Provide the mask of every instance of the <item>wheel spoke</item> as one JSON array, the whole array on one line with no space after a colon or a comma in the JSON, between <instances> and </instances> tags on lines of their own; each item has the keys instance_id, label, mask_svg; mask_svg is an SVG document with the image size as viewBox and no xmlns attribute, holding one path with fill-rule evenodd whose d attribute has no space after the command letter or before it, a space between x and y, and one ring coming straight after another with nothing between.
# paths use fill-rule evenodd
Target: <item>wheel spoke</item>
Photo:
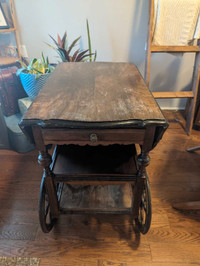
<instances>
[{"instance_id":1,"label":"wheel spoke","mask_svg":"<svg viewBox=\"0 0 200 266\"><path fill-rule=\"evenodd\" d=\"M135 220L135 221L140 231L140 232L144 234L148 232L151 222L151 199L149 186L148 181L148 179L147 178L144 187L144 189L141 197L141 201L139 207L138 219L137 217Z\"/></svg>"},{"instance_id":2,"label":"wheel spoke","mask_svg":"<svg viewBox=\"0 0 200 266\"><path fill-rule=\"evenodd\" d=\"M141 209L140 214L140 221L142 225L143 223L144 218L143 215L143 211Z\"/></svg>"},{"instance_id":3,"label":"wheel spoke","mask_svg":"<svg viewBox=\"0 0 200 266\"><path fill-rule=\"evenodd\" d=\"M48 203L45 209L45 216L46 218L49 212L49 210L50 204Z\"/></svg>"},{"instance_id":4,"label":"wheel spoke","mask_svg":"<svg viewBox=\"0 0 200 266\"><path fill-rule=\"evenodd\" d=\"M41 183L40 195L39 206L39 212L40 224L43 231L43 232L47 233L52 229L55 222L55 219L52 219L50 207L49 200L48 196L46 192L44 178Z\"/></svg>"}]
</instances>

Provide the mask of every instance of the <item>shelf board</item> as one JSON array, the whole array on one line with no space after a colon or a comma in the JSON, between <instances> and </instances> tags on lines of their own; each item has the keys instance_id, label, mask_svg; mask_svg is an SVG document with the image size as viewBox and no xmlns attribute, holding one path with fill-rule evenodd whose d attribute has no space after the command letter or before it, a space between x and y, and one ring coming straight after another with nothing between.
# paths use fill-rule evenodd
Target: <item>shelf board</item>
<instances>
[{"instance_id":1,"label":"shelf board","mask_svg":"<svg viewBox=\"0 0 200 266\"><path fill-rule=\"evenodd\" d=\"M0 66L5 65L13 64L14 63L21 58L11 57L0 57Z\"/></svg>"},{"instance_id":2,"label":"shelf board","mask_svg":"<svg viewBox=\"0 0 200 266\"><path fill-rule=\"evenodd\" d=\"M150 49L151 49L151 52L159 52L157 53L162 52L200 52L200 47L198 46L158 46L152 45Z\"/></svg>"},{"instance_id":3,"label":"shelf board","mask_svg":"<svg viewBox=\"0 0 200 266\"><path fill-rule=\"evenodd\" d=\"M0 29L0 33L12 32L15 31L15 28L10 28L6 29Z\"/></svg>"},{"instance_id":4,"label":"shelf board","mask_svg":"<svg viewBox=\"0 0 200 266\"><path fill-rule=\"evenodd\" d=\"M154 97L154 98L158 99L171 98L193 98L194 96L192 91L178 91L174 92L152 92L152 93Z\"/></svg>"}]
</instances>

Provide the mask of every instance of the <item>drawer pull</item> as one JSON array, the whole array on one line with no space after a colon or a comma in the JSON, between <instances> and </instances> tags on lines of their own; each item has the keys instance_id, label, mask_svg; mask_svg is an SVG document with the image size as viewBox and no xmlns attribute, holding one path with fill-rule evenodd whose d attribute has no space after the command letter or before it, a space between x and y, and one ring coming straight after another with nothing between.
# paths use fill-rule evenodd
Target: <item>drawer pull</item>
<instances>
[{"instance_id":1,"label":"drawer pull","mask_svg":"<svg viewBox=\"0 0 200 266\"><path fill-rule=\"evenodd\" d=\"M90 135L90 141L93 142L93 143L98 141L98 139L97 134L94 134L94 133Z\"/></svg>"}]
</instances>

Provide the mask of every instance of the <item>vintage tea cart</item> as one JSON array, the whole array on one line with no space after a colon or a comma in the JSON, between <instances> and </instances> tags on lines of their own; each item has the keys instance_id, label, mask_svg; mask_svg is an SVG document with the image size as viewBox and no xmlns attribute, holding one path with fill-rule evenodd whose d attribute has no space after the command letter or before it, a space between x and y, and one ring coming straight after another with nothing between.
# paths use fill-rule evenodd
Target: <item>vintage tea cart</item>
<instances>
[{"instance_id":1,"label":"vintage tea cart","mask_svg":"<svg viewBox=\"0 0 200 266\"><path fill-rule=\"evenodd\" d=\"M39 205L39 213L41 228L46 233L50 231L61 213L107 212L106 210L96 209L67 209L60 206L63 184L99 185L120 184L129 184L132 192L132 203L130 208L123 209L107 210L108 213L130 213L132 220L138 227L141 233L145 234L149 230L151 221L151 201L149 183L146 170L150 160L148 154L157 144L168 126L167 122L135 65L126 63L112 63L90 62L88 63L60 63L56 68L23 118L20 124L22 129L32 142L34 142L39 152L38 162L44 169L41 185ZM49 154L48 149L55 146L53 157ZM141 151L138 156L135 147L137 143L140 147Z\"/></svg>"}]
</instances>

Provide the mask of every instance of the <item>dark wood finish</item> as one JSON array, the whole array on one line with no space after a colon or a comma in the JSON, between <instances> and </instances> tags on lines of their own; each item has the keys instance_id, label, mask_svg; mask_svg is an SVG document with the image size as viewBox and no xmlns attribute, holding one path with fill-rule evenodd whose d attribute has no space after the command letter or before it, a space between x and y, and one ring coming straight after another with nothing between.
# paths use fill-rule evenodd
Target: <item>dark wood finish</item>
<instances>
[{"instance_id":1,"label":"dark wood finish","mask_svg":"<svg viewBox=\"0 0 200 266\"><path fill-rule=\"evenodd\" d=\"M52 218L58 218L59 207L55 183L62 182L66 183L97 184L129 183L134 184L133 205L132 204L133 218L137 217L143 191L143 185L146 178L146 167L149 161L148 152L154 148L161 138L168 125L165 119L136 67L132 64L122 63L63 63L58 65L53 73L25 115L21 123L22 128L36 143L36 147L41 151L38 160L44 170L45 191L48 195ZM54 144L59 145L68 144L84 145L80 148L75 146L56 148L53 164L47 150L47 144ZM141 154L138 158L139 168L135 160L136 152L134 144L141 144ZM40 207L40 219L44 233L49 231ZM42 192L40 199L46 198ZM148 231L142 229L143 233ZM96 146L89 147L85 145Z\"/></svg>"},{"instance_id":2,"label":"dark wood finish","mask_svg":"<svg viewBox=\"0 0 200 266\"><path fill-rule=\"evenodd\" d=\"M33 138L38 141L35 141L36 148L41 151L46 151L46 149L42 133L41 128L37 126L33 126L32 129ZM31 139L31 136L30 137Z\"/></svg>"},{"instance_id":3,"label":"dark wood finish","mask_svg":"<svg viewBox=\"0 0 200 266\"><path fill-rule=\"evenodd\" d=\"M110 209L108 208L104 209L98 208L91 209L93 208L65 208L67 209L61 208L60 210L62 214L82 214L86 213L91 214L129 214L129 216L132 212L132 209L130 208L121 208L123 209L118 208L114 209L115 208Z\"/></svg>"},{"instance_id":4,"label":"dark wood finish","mask_svg":"<svg viewBox=\"0 0 200 266\"><path fill-rule=\"evenodd\" d=\"M52 231L48 235L43 233L39 227L37 210L38 206L38 199L42 170L37 163L37 155L36 151L25 154L21 154L11 151L0 150L0 176L0 252L0 256L40 258L40 266L81 265L93 266L98 265L120 265L132 266L145 265L166 266L199 265L200 257L200 217L198 211L178 211L172 208L172 203L183 201L200 201L200 183L199 174L200 170L199 159L199 152L191 153L185 152L187 148L199 145L200 131L193 130L190 137L186 136L184 131L177 119L182 118L177 113L165 112L166 117L170 122L170 126L157 147L150 152L151 162L147 168L151 187L153 213L151 227L147 235L139 235L132 232L128 215L61 215ZM128 187L122 186L103 187L99 186L92 190L94 194L89 195L88 190L81 190L74 194L69 191L68 195L74 207L79 207L83 202L83 195L87 198L85 205L105 200L104 206L111 205L114 197L116 203L115 207L122 207L122 203L127 202L123 207L127 207L130 202L130 197Z\"/></svg>"},{"instance_id":5,"label":"dark wood finish","mask_svg":"<svg viewBox=\"0 0 200 266\"><path fill-rule=\"evenodd\" d=\"M44 170L43 175L45 187L49 198L49 202L51 210L52 217L54 218L58 218L59 214L58 206L58 202L57 198L55 185L53 181L53 174L49 167L52 161L51 156L47 151L40 151L39 153L38 160L39 164L43 167Z\"/></svg>"},{"instance_id":6,"label":"dark wood finish","mask_svg":"<svg viewBox=\"0 0 200 266\"><path fill-rule=\"evenodd\" d=\"M126 132L122 129L115 129L115 131L107 129L108 130L101 130L97 129L89 130L82 129L82 130L74 129L70 129L66 130L62 129L42 129L42 133L45 145L50 144L63 144L67 143L70 144L70 143L82 145L87 145L85 144L94 145L119 144L133 144L131 143L143 144L145 131L144 129L126 129ZM94 140L91 139L92 136L96 136Z\"/></svg>"},{"instance_id":7,"label":"dark wood finish","mask_svg":"<svg viewBox=\"0 0 200 266\"><path fill-rule=\"evenodd\" d=\"M124 63L99 63L94 62L90 63L62 63L58 65L32 105L29 109L24 118L24 124L26 120L36 120L43 121L55 119L58 120L87 122L106 122L134 120L165 120L159 108L148 89L143 79L135 65Z\"/></svg>"},{"instance_id":8,"label":"dark wood finish","mask_svg":"<svg viewBox=\"0 0 200 266\"><path fill-rule=\"evenodd\" d=\"M129 175L130 177L137 174L137 166L135 158L136 154L135 147L134 145L123 146L125 145L119 145L92 147L88 146L84 147L73 145L67 145L60 147L53 171L56 176L60 175L76 177L81 176L89 177L90 175L94 176L99 174L99 177L107 176L109 175L114 177L127 176Z\"/></svg>"},{"instance_id":9,"label":"dark wood finish","mask_svg":"<svg viewBox=\"0 0 200 266\"><path fill-rule=\"evenodd\" d=\"M132 186L132 189L134 193L132 208L133 210L133 218L135 219L138 217L140 204L141 203L141 199L144 188L145 179L147 178L146 169L146 168L149 164L150 160L150 158L148 154L151 149L155 134L155 127L151 126L152 127L148 126L145 132L145 136L143 145L141 147L141 154L139 154L137 159L138 161L138 169L139 167L138 177L134 186Z\"/></svg>"}]
</instances>

